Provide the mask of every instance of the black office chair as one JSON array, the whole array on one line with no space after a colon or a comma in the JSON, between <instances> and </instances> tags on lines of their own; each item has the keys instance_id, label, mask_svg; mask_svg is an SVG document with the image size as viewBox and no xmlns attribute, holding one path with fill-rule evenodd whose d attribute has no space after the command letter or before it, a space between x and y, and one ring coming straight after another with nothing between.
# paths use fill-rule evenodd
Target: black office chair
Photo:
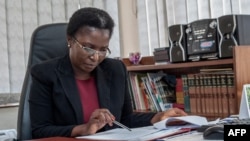
<instances>
[{"instance_id":1,"label":"black office chair","mask_svg":"<svg viewBox=\"0 0 250 141\"><path fill-rule=\"evenodd\" d=\"M29 111L29 103L28 101L30 93L31 79L30 70L29 70L31 66L40 62L56 57L65 55L68 51L67 45L66 34L67 23L52 23L54 24L49 24L43 25L39 27L33 32L30 44L30 49L28 61L27 68L22 88L19 106L18 112L17 127L17 140L27 140L32 139L31 128L30 118Z\"/></svg>"}]
</instances>

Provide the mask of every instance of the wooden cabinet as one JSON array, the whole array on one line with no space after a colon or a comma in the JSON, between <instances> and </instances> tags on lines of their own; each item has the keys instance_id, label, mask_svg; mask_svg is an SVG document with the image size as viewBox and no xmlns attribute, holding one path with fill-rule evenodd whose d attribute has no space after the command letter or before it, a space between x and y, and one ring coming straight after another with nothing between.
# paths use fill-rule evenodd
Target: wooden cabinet
<instances>
[{"instance_id":1,"label":"wooden cabinet","mask_svg":"<svg viewBox=\"0 0 250 141\"><path fill-rule=\"evenodd\" d=\"M234 48L233 61L234 66L235 80L235 86L236 90L237 102L236 100L238 106L237 108L239 109L242 92L243 86L245 84L250 84L250 49L250 45L248 46L238 46Z\"/></svg>"},{"instance_id":2,"label":"wooden cabinet","mask_svg":"<svg viewBox=\"0 0 250 141\"><path fill-rule=\"evenodd\" d=\"M127 67L128 72L153 72L161 70L167 73L168 74L172 74L178 76L183 75L181 74L199 73L200 69L215 68L233 68L234 74L235 86L234 84L235 90L235 100L237 107L235 107L236 111L236 115L238 112L240 103L241 95L243 84L250 83L250 64L248 60L249 58L250 60L250 46L237 46L233 48L233 56L232 58L222 59L203 61L191 62L173 63L163 64L159 64L155 65L153 56L151 56L143 57L140 63L140 65L134 65L129 62L128 58L124 58L123 61Z\"/></svg>"}]
</instances>

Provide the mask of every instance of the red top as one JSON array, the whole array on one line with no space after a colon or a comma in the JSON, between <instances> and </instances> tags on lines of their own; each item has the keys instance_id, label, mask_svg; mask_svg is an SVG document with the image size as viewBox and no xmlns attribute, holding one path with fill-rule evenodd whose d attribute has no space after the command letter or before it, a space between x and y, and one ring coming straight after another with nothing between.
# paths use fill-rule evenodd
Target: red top
<instances>
[{"instance_id":1,"label":"red top","mask_svg":"<svg viewBox=\"0 0 250 141\"><path fill-rule=\"evenodd\" d=\"M88 122L91 115L94 110L99 108L99 103L98 99L96 86L94 77L92 77L86 80L76 80L78 88L80 95L82 106L83 111L84 123L86 123Z\"/></svg>"}]
</instances>

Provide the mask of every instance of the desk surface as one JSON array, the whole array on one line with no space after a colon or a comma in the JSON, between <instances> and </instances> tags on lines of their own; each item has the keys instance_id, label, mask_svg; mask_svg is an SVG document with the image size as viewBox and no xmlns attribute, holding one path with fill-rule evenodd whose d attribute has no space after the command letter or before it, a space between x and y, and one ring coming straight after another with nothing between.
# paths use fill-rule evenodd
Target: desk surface
<instances>
[{"instance_id":1,"label":"desk surface","mask_svg":"<svg viewBox=\"0 0 250 141\"><path fill-rule=\"evenodd\" d=\"M81 139L74 138L62 137L48 137L50 138L45 138L37 139L27 140L30 141L95 141L95 140ZM98 141L102 141L101 140L98 140ZM104 141L106 140L102 140L103 141Z\"/></svg>"},{"instance_id":2,"label":"desk surface","mask_svg":"<svg viewBox=\"0 0 250 141\"><path fill-rule=\"evenodd\" d=\"M72 138L62 137L51 137L47 138L43 138L39 139L28 140L31 141L87 141L89 140L81 139Z\"/></svg>"},{"instance_id":3,"label":"desk surface","mask_svg":"<svg viewBox=\"0 0 250 141\"><path fill-rule=\"evenodd\" d=\"M170 141L205 141L202 136L202 133L196 132L194 132L190 133L192 132L186 134L182 134L175 136L159 139L157 140L160 141L167 141L165 140ZM30 140L28 141L93 141L95 140L79 139L75 138L59 137L49 137L51 138L46 138ZM224 141L222 140L212 140L215 141ZM101 140L104 141L106 140ZM210 140L205 140L208 141ZM98 141L100 141L99 139Z\"/></svg>"}]
</instances>

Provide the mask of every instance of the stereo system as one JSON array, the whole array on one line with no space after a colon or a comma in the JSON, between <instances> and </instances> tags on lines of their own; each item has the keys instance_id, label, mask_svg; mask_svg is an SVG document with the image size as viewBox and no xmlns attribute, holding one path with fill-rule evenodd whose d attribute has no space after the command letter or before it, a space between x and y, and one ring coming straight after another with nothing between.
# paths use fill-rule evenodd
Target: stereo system
<instances>
[{"instance_id":1,"label":"stereo system","mask_svg":"<svg viewBox=\"0 0 250 141\"><path fill-rule=\"evenodd\" d=\"M225 58L229 58L233 56L233 47L239 45L250 45L250 26L247 25L250 23L250 15L226 15L220 17L216 19L204 19L195 21L185 25L181 24L169 26L169 41L170 45L169 50L169 54L170 62L176 62L195 61L212 59Z\"/></svg>"}]
</instances>

